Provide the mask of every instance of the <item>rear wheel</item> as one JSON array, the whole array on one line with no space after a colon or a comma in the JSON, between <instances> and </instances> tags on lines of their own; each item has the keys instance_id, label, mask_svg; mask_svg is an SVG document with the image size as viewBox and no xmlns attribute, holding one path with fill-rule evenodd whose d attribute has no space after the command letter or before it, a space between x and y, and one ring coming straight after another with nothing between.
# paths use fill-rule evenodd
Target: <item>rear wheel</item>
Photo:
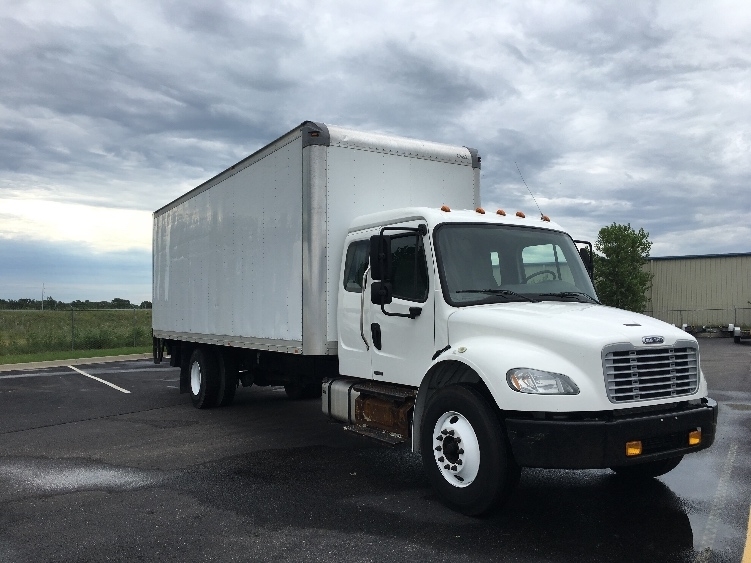
<instances>
[{"instance_id":1,"label":"rear wheel","mask_svg":"<svg viewBox=\"0 0 751 563\"><path fill-rule=\"evenodd\" d=\"M199 347L194 350L191 356L189 364L190 386L190 393L193 404L197 409L209 408L215 405L219 386L219 370L215 356L210 349L203 347Z\"/></svg>"},{"instance_id":2,"label":"rear wheel","mask_svg":"<svg viewBox=\"0 0 751 563\"><path fill-rule=\"evenodd\" d=\"M506 500L519 480L520 470L507 450L505 438L500 423L492 406L478 391L471 387L455 385L439 389L428 402L422 425L421 450L424 468L431 483L444 503L453 509L468 515L477 516L487 513Z\"/></svg>"},{"instance_id":3,"label":"rear wheel","mask_svg":"<svg viewBox=\"0 0 751 563\"><path fill-rule=\"evenodd\" d=\"M674 457L662 460L647 462L628 466L614 467L610 468L619 476L630 479L645 479L657 477L665 474L676 468L682 460L683 456Z\"/></svg>"},{"instance_id":4,"label":"rear wheel","mask_svg":"<svg viewBox=\"0 0 751 563\"><path fill-rule=\"evenodd\" d=\"M226 406L231 404L234 399L239 380L238 373L238 365L234 355L220 352L218 355L218 366L219 370L218 379L218 386L216 398L216 406Z\"/></svg>"}]
</instances>

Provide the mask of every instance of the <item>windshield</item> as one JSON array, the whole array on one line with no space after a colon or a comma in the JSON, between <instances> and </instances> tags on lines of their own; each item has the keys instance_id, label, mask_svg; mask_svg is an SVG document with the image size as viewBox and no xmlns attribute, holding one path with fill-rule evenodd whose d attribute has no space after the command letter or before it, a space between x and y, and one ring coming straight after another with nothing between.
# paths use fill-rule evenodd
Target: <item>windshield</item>
<instances>
[{"instance_id":1,"label":"windshield","mask_svg":"<svg viewBox=\"0 0 751 563\"><path fill-rule=\"evenodd\" d=\"M437 257L444 297L449 304L458 306L515 301L574 301L597 303L597 297L577 249L571 238L565 233L534 228L481 224L444 224L435 229Z\"/></svg>"}]
</instances>

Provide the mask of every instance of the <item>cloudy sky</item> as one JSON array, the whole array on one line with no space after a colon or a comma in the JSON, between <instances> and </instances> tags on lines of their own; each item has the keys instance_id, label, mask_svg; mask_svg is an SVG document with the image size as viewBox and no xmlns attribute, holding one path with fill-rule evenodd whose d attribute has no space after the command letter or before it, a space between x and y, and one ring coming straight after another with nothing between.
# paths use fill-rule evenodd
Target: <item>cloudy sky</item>
<instances>
[{"instance_id":1,"label":"cloudy sky","mask_svg":"<svg viewBox=\"0 0 751 563\"><path fill-rule=\"evenodd\" d=\"M126 298L138 303L151 298L151 212L306 120L476 147L483 157L482 200L485 206L534 212L536 208L515 167L519 165L543 212L570 230L575 238L595 239L600 228L616 221L649 231L653 256L751 252L751 4L746 1L577 2L573 1L476 2L198 1L183 0L65 1L3 0L0 13L0 298L41 297L42 291L60 300Z\"/></svg>"}]
</instances>

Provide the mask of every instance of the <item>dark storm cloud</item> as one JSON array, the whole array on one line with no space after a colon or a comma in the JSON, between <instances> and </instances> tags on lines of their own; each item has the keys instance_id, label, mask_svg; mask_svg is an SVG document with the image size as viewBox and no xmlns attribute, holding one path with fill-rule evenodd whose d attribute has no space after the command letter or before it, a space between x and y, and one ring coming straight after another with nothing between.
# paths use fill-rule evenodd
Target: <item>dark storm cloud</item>
<instances>
[{"instance_id":1,"label":"dark storm cloud","mask_svg":"<svg viewBox=\"0 0 751 563\"><path fill-rule=\"evenodd\" d=\"M12 27L19 46L0 52L0 72L15 79L0 84L0 99L5 106L22 116L3 141L10 148L0 156L0 167L6 170L33 170L40 172L56 163L69 166L106 167L114 160L120 162L137 161L146 168L157 169L180 164L195 166L208 157L185 149L178 151L169 146L170 137L208 139L216 142L257 144L268 141L271 117L260 105L256 111L244 111L242 100L257 98L260 92L273 99L295 85L280 75L278 58L270 53L284 53L284 44L296 42L291 35L269 31L268 22L241 25L228 15L211 9L212 18L199 11L173 9L169 15L182 18L178 22L206 32L231 21L224 33L212 35L226 44L234 27L235 43L244 42L240 51L242 65L238 65L219 48L214 55L192 45L199 55L196 59L178 51L183 43L194 43L189 38L157 50L133 43L122 29L100 29L94 26L73 29L51 25L42 33L17 21L4 21L4 27ZM82 138L73 133L62 139L50 130L50 119L79 121L90 126L101 138L100 148L104 155L91 152L91 137ZM75 155L59 150L54 146L62 141ZM195 44L205 44L202 32ZM49 119L32 119L38 112Z\"/></svg>"},{"instance_id":2,"label":"dark storm cloud","mask_svg":"<svg viewBox=\"0 0 751 563\"><path fill-rule=\"evenodd\" d=\"M535 27L531 34L538 38L541 43L559 50L581 54L589 58L605 58L626 50L645 51L662 45L670 36L670 32L656 23L657 15L656 2L642 3L603 2L599 3L572 2L556 16L545 21L538 20L527 22Z\"/></svg>"},{"instance_id":3,"label":"dark storm cloud","mask_svg":"<svg viewBox=\"0 0 751 563\"><path fill-rule=\"evenodd\" d=\"M457 138L446 139L446 135L457 133L456 120L465 110L482 101L490 99L493 94L467 69L451 58L442 58L419 46L388 41L369 45L342 60L344 72L343 81L335 85L339 91L335 96L339 106L338 115L331 118L347 125L363 128L372 127L403 135L453 143Z\"/></svg>"}]
</instances>

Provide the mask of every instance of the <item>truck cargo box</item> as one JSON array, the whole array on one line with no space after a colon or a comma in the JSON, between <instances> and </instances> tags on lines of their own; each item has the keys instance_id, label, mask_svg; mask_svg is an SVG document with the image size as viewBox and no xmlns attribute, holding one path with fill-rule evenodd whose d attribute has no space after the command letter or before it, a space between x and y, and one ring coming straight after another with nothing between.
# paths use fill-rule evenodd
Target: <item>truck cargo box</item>
<instances>
[{"instance_id":1,"label":"truck cargo box","mask_svg":"<svg viewBox=\"0 0 751 563\"><path fill-rule=\"evenodd\" d=\"M154 213L153 234L153 335L158 338L311 355L337 354L336 303L344 240L351 221L357 216L398 207L424 206L472 208L479 204L480 160L475 149L358 131L308 121Z\"/></svg>"}]
</instances>

